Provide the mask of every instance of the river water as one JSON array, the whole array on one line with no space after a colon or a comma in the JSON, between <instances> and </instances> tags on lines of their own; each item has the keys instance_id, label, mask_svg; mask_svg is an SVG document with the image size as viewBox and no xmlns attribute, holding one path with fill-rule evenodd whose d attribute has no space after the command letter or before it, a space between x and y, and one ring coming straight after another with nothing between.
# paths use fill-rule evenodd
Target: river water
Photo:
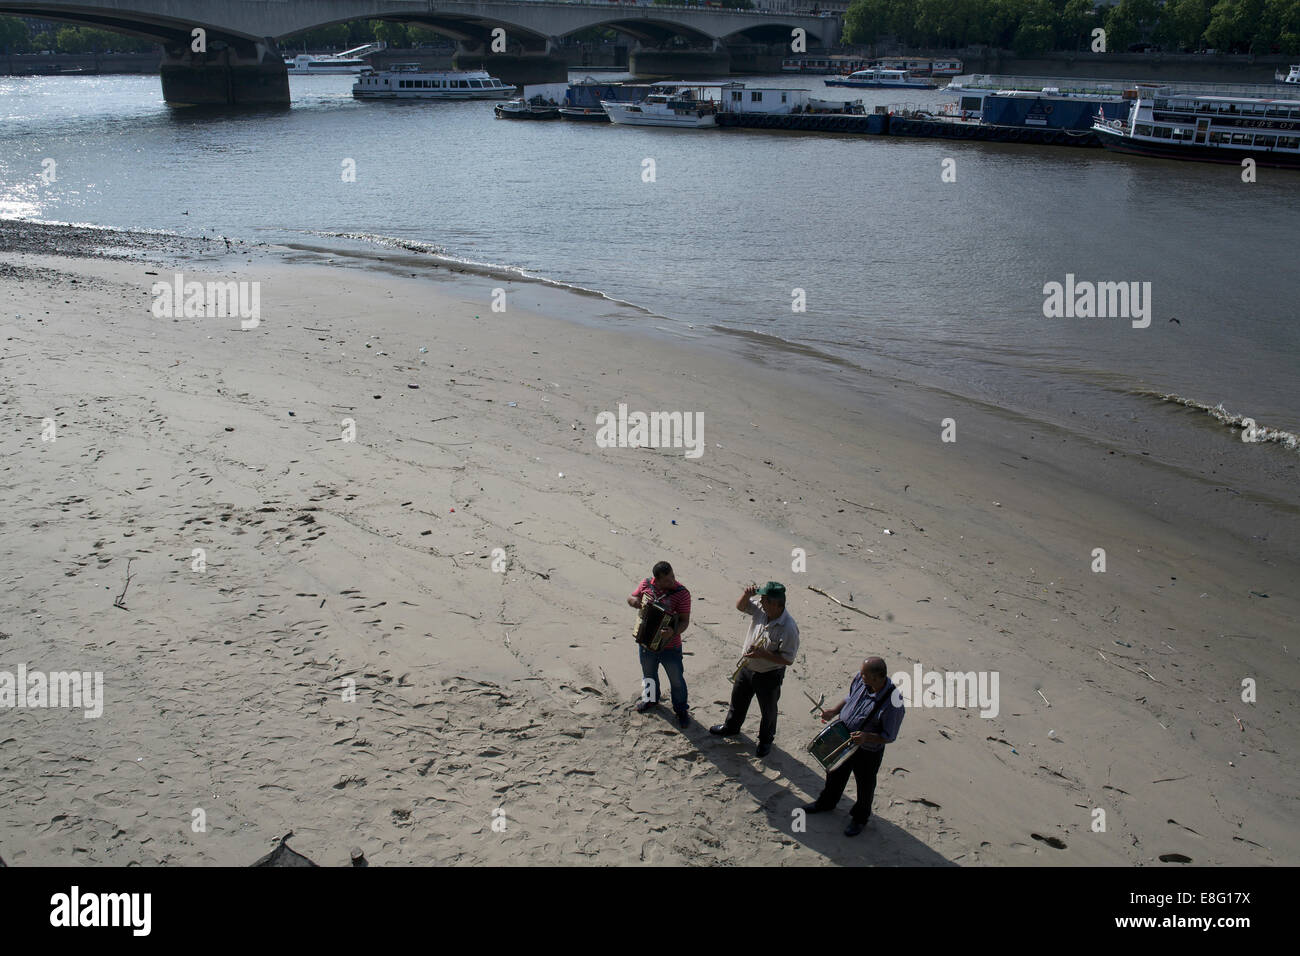
<instances>
[{"instance_id":1,"label":"river water","mask_svg":"<svg viewBox=\"0 0 1300 956\"><path fill-rule=\"evenodd\" d=\"M748 335L747 349L793 343L868 373L894 375L1024 413L1100 440L1137 443L1175 465L1192 467L1209 453L1294 478L1299 452L1280 443L1248 445L1209 413L1168 414L1167 394L1300 435L1300 280L1295 269L1300 173L1260 169L1257 182L1244 183L1237 167L1147 160L1094 150L732 130L691 131L494 120L490 103L360 103L350 96L351 77L293 77L291 110L215 115L168 109L156 76L0 78L0 215L276 241L327 243L337 234L398 239L471 262L511 267L640 305L688 336ZM1044 285L1077 281L1135 283L1150 290L1150 326L1136 329L1129 318L1045 317ZM942 102L938 92L834 91L875 104ZM779 77L748 84L823 88L818 77ZM44 159L57 162L55 182L41 180ZM343 181L345 160L355 161L355 182ZM956 182L943 182L944 159L951 159Z\"/></svg>"}]
</instances>

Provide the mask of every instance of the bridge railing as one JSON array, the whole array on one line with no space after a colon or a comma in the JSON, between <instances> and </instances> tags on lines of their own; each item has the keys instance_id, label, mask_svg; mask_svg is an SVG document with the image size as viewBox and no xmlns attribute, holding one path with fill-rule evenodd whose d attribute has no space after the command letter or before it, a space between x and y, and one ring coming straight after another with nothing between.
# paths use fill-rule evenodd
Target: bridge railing
<instances>
[{"instance_id":1,"label":"bridge railing","mask_svg":"<svg viewBox=\"0 0 1300 956\"><path fill-rule=\"evenodd\" d=\"M643 0L575 0L515 0L533 5L565 8L577 5L606 9L611 8L627 8L669 10L689 10L724 15L751 16L774 13L798 16L826 18L839 16L838 12L822 10L806 0L756 0L754 9L750 10L710 6L705 3L683 3L657 4Z\"/></svg>"}]
</instances>

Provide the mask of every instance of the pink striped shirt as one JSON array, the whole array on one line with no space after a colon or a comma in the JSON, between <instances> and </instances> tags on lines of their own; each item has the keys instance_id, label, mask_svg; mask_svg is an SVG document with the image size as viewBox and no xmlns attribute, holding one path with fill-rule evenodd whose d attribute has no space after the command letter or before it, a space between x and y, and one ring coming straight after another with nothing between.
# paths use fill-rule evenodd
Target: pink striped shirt
<instances>
[{"instance_id":1,"label":"pink striped shirt","mask_svg":"<svg viewBox=\"0 0 1300 956\"><path fill-rule=\"evenodd\" d=\"M661 603L680 618L685 615L689 615L691 610L691 598L689 590L679 582L675 590L667 591L661 591L656 588L651 578L645 578L633 593L632 597L638 597L644 594L649 594L652 600ZM682 640L680 633L664 646L663 651L682 647Z\"/></svg>"}]
</instances>

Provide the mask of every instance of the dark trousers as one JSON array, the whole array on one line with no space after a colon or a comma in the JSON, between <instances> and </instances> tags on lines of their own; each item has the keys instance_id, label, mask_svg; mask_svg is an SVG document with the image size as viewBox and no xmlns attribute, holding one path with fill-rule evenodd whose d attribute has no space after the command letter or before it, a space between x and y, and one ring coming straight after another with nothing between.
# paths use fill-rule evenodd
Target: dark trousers
<instances>
[{"instance_id":1,"label":"dark trousers","mask_svg":"<svg viewBox=\"0 0 1300 956\"><path fill-rule=\"evenodd\" d=\"M781 667L771 671L758 673L747 668L743 669L733 685L729 709L724 725L728 733L738 733L743 724L752 700L757 695L761 713L761 719L758 738L759 743L771 744L775 738L780 692L786 668Z\"/></svg>"},{"instance_id":2,"label":"dark trousers","mask_svg":"<svg viewBox=\"0 0 1300 956\"><path fill-rule=\"evenodd\" d=\"M825 786L815 802L820 809L829 810L834 809L845 789L851 773L855 778L859 797L849 812L856 823L865 825L870 816L872 802L877 781L877 776L883 757L884 750L874 751L858 749L834 770L828 773Z\"/></svg>"}]
</instances>

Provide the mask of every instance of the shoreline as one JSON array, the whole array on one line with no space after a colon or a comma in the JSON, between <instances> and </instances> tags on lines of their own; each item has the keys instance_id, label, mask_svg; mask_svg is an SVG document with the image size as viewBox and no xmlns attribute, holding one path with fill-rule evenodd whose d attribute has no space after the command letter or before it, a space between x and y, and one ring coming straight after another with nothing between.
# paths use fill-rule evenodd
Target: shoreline
<instances>
[{"instance_id":1,"label":"shoreline","mask_svg":"<svg viewBox=\"0 0 1300 956\"><path fill-rule=\"evenodd\" d=\"M249 862L289 828L300 852L329 863L357 842L375 862L1146 864L1175 851L1200 864L1294 863L1296 660L1284 642L1296 617L1295 560L1283 541L1251 539L1253 504L1229 501L1221 517L1236 533L1139 501L1163 491L1162 469L997 411L958 407L958 441L942 443L937 414L955 402L877 375L844 385L783 365L783 355L643 334L642 321L609 322L610 304L526 283L507 284L508 312L491 313L492 279L386 263L342 269L273 249L231 253L194 240L180 253L121 260L48 257L0 247L0 278L20 304L7 313L0 386L19 427L7 433L5 519L9 593L0 608L2 665L83 662L106 673L106 715L90 727L54 713L15 712L0 847L11 863ZM868 842L844 841L835 822L789 833L789 809L819 781L801 748L815 729L800 692L835 695L861 655L881 652L892 673L923 667L1000 672L1001 713L915 707L886 753ZM708 736L743 634L728 605L750 578L786 580L806 646L787 680L776 750L766 761ZM640 689L622 598L656 559L667 556L698 601L686 658L696 727L684 733L627 709ZM146 272L179 266L198 277L237 273L264 286L262 327L151 317ZM704 454L595 447L597 412L628 406L704 412ZM178 825L201 790L217 796L206 838ZM137 560L125 615L110 606L129 556ZM515 828L513 842L493 834L491 812L503 796ZM1244 675L1259 680L1260 704L1232 703ZM1093 833L1081 803L1110 810L1109 832ZM870 623L809 590L813 585L867 610ZM358 440L350 447L337 440L340 418L356 419ZM40 421L56 420L64 438L42 446ZM207 550L207 575L188 572L193 547ZM358 703L339 702L338 681L356 680ZM1106 547L1107 573L1091 573L1092 548ZM493 547L509 555L504 575L488 569ZM806 550L807 573L790 572L793 547ZM56 827L39 805L74 811ZM150 774L129 765L152 753Z\"/></svg>"}]
</instances>

